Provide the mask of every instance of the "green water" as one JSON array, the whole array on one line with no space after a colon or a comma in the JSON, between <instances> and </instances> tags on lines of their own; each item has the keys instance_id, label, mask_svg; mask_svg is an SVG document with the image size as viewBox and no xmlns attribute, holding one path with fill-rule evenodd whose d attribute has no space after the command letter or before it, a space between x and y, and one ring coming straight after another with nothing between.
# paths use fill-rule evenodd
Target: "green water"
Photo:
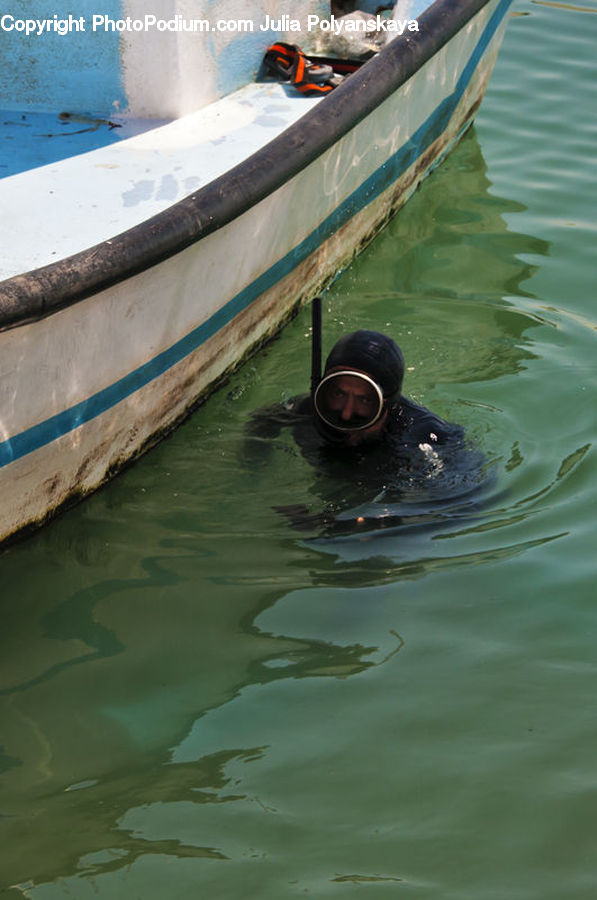
<instances>
[{"instance_id":1,"label":"green water","mask_svg":"<svg viewBox=\"0 0 597 900\"><path fill-rule=\"evenodd\" d=\"M465 427L494 462L498 477L482 518L450 521L433 530L407 527L332 539L293 530L272 506L301 503L317 507L327 487L287 440L275 443L266 465L247 466L242 429L251 410L306 388L310 324L306 311L162 445L92 498L1 556L2 610L0 894L17 898L185 898L400 897L427 900L589 900L596 893L597 610L595 600L595 317L593 313L596 119L593 92L597 5L518 1L478 123L372 246L344 273L325 297L326 345L358 326L390 331L405 350L410 395Z\"/></svg>"}]
</instances>

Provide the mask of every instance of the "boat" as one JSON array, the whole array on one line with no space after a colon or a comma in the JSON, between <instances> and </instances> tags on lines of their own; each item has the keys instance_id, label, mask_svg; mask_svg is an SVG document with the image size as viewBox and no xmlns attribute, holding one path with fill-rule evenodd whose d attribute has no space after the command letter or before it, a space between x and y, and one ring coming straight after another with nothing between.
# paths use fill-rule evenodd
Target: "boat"
<instances>
[{"instance_id":1,"label":"boat","mask_svg":"<svg viewBox=\"0 0 597 900\"><path fill-rule=\"evenodd\" d=\"M337 274L377 233L470 126L482 100L504 31L511 0L399 0L389 17L397 26L380 48L331 91L304 95L285 82L259 75L265 50L276 40L308 45L307 21L333 32L334 19L328 3L303 1L293 5L293 20L278 0L244 4L242 20L213 21L213 4L198 1L196 19L184 20L185 4L153 4L168 14L147 18L140 3L127 3L128 17L99 16L87 0L78 19L21 20L5 13L1 21L6 66L27 68L28 77L11 81L34 94L10 99L14 127L36 113L53 113L59 131L47 135L52 154L64 154L61 127L106 143L20 171L2 177L3 257L0 267L0 542L30 530L94 490L165 435ZM83 69L91 47L94 53L92 70Z\"/></svg>"}]
</instances>

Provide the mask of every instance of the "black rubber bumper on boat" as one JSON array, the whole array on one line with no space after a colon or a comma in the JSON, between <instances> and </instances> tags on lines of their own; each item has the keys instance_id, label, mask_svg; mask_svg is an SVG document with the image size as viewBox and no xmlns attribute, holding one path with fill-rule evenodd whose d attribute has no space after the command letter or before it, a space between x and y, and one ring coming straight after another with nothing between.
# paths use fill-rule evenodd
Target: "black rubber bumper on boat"
<instances>
[{"instance_id":1,"label":"black rubber bumper on boat","mask_svg":"<svg viewBox=\"0 0 597 900\"><path fill-rule=\"evenodd\" d=\"M402 85L487 4L490 0L437 0L418 20L420 30L397 37L301 119L263 148L224 175L157 215L107 241L50 265L10 278L0 284L0 329L11 328L49 315L145 270L176 254L239 216L305 168L363 119Z\"/></svg>"}]
</instances>

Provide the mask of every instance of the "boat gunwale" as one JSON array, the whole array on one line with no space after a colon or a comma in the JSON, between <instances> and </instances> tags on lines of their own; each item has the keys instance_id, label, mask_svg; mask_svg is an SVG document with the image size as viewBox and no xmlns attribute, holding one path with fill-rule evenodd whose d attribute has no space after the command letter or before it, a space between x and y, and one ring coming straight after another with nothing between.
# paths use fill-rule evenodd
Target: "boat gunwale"
<instances>
[{"instance_id":1,"label":"boat gunwale","mask_svg":"<svg viewBox=\"0 0 597 900\"><path fill-rule=\"evenodd\" d=\"M143 222L105 241L51 264L11 277L0 284L0 330L11 329L46 317L140 273L175 255L243 214L303 170L337 142L407 81L480 11L492 0L437 0L418 18L419 30L398 36L317 105L265 146L197 191Z\"/></svg>"}]
</instances>

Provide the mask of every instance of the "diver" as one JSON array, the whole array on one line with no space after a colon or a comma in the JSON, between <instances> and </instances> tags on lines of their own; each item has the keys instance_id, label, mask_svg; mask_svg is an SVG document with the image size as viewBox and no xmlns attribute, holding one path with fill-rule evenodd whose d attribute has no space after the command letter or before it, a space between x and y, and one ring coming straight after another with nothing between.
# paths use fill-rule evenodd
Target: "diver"
<instances>
[{"instance_id":1,"label":"diver","mask_svg":"<svg viewBox=\"0 0 597 900\"><path fill-rule=\"evenodd\" d=\"M392 338L376 331L360 330L342 337L335 345L327 358L323 377L312 394L312 409L319 432L326 440L349 447L358 447L378 441L394 446L396 450L423 445L432 447L450 440L461 440L465 434L460 426L451 425L420 405L402 395L402 387L405 366L402 352Z\"/></svg>"},{"instance_id":2,"label":"diver","mask_svg":"<svg viewBox=\"0 0 597 900\"><path fill-rule=\"evenodd\" d=\"M367 455L379 460L389 454L390 464L398 458L403 461L417 451L428 453L447 443L463 442L464 432L461 426L448 423L430 411L401 394L405 367L402 352L392 338L376 331L360 330L339 339L327 357L323 377L315 379L311 393L290 399L278 407L254 413L248 428L248 434L273 438L285 427L291 427L298 445L313 463L321 462L320 453L331 454L337 461L342 455L352 462Z\"/></svg>"},{"instance_id":3,"label":"diver","mask_svg":"<svg viewBox=\"0 0 597 900\"><path fill-rule=\"evenodd\" d=\"M320 325L314 312L311 393L292 398L275 407L255 412L247 427L247 436L270 441L289 428L300 452L317 470L322 479L320 492L326 508L334 516L348 507L382 499L387 504L449 503L477 488L483 477L485 459L479 450L467 443L463 427L448 422L402 394L405 366L402 351L391 337L376 331L360 330L341 337L328 355L322 375L320 361ZM304 524L314 520L305 508L282 508L296 526L301 518ZM266 460L258 447L261 463ZM321 521L331 522L329 515Z\"/></svg>"}]
</instances>

